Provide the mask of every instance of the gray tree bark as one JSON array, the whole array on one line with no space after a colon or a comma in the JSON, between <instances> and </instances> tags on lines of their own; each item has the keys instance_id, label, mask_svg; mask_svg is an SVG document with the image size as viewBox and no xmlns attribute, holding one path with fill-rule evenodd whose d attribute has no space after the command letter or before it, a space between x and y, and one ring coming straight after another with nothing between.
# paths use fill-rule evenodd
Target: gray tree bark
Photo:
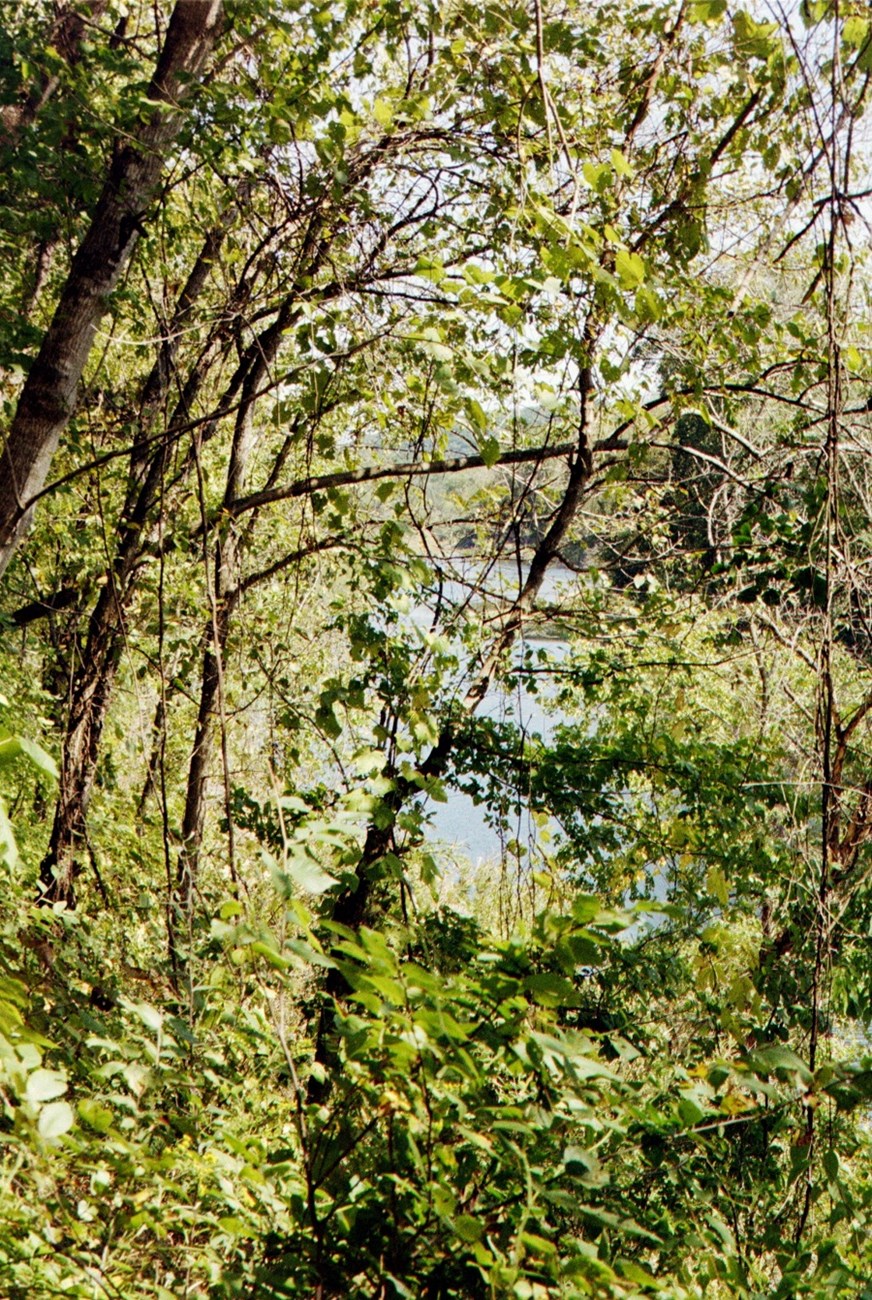
<instances>
[{"instance_id":1,"label":"gray tree bark","mask_svg":"<svg viewBox=\"0 0 872 1300\"><path fill-rule=\"evenodd\" d=\"M61 436L73 412L77 389L108 299L132 253L148 207L159 184L167 150L181 127L180 107L218 40L223 0L177 0L147 97L159 104L135 139L117 145L92 222L75 256L53 318L26 381L0 457L0 578L30 522L35 498L43 488Z\"/></svg>"}]
</instances>

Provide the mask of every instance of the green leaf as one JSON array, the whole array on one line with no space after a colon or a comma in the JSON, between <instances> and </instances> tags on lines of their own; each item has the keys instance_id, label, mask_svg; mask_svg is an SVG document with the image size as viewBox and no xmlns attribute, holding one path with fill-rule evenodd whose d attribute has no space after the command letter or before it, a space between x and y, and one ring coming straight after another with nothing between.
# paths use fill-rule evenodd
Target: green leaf
<instances>
[{"instance_id":1,"label":"green leaf","mask_svg":"<svg viewBox=\"0 0 872 1300\"><path fill-rule=\"evenodd\" d=\"M385 128L389 127L393 121L394 113L392 104L386 99L380 97L375 100L373 107L373 113L375 118L379 125Z\"/></svg>"},{"instance_id":2,"label":"green leaf","mask_svg":"<svg viewBox=\"0 0 872 1300\"><path fill-rule=\"evenodd\" d=\"M451 361L453 357L453 350L443 342L441 333L435 327L429 326L422 329L418 337L423 350L434 359L441 362Z\"/></svg>"},{"instance_id":3,"label":"green leaf","mask_svg":"<svg viewBox=\"0 0 872 1300\"><path fill-rule=\"evenodd\" d=\"M643 285L637 290L634 301L634 313L641 323L651 324L659 320L663 313L663 304L659 295L648 286Z\"/></svg>"},{"instance_id":4,"label":"green leaf","mask_svg":"<svg viewBox=\"0 0 872 1300\"><path fill-rule=\"evenodd\" d=\"M573 984L568 979L556 974L544 973L528 976L525 981L525 985L537 1003L546 1007L568 1006L577 1004L577 998Z\"/></svg>"},{"instance_id":5,"label":"green leaf","mask_svg":"<svg viewBox=\"0 0 872 1300\"><path fill-rule=\"evenodd\" d=\"M293 882L301 892L315 895L322 894L337 884L336 878L325 871L310 858L302 854L289 854L284 866L284 872Z\"/></svg>"},{"instance_id":6,"label":"green leaf","mask_svg":"<svg viewBox=\"0 0 872 1300\"><path fill-rule=\"evenodd\" d=\"M487 430L488 422L487 417L479 402L473 398L468 398L466 405L467 411L472 422L478 432L483 433Z\"/></svg>"},{"instance_id":7,"label":"green leaf","mask_svg":"<svg viewBox=\"0 0 872 1300\"><path fill-rule=\"evenodd\" d=\"M483 1225L475 1218L466 1214L460 1214L454 1221L454 1228L457 1235L463 1242L472 1243L480 1241L484 1234Z\"/></svg>"},{"instance_id":8,"label":"green leaf","mask_svg":"<svg viewBox=\"0 0 872 1300\"><path fill-rule=\"evenodd\" d=\"M690 5L689 20L694 23L714 24L721 18L726 11L727 5L726 0L696 0Z\"/></svg>"},{"instance_id":9,"label":"green leaf","mask_svg":"<svg viewBox=\"0 0 872 1300\"><path fill-rule=\"evenodd\" d=\"M623 287L629 289L635 289L641 284L645 277L645 266L643 260L638 254L622 249L617 252L615 258L615 269Z\"/></svg>"},{"instance_id":10,"label":"green leaf","mask_svg":"<svg viewBox=\"0 0 872 1300\"><path fill-rule=\"evenodd\" d=\"M857 348L853 346L847 346L841 354L847 369L856 374L862 373L864 369L863 359L861 354Z\"/></svg>"},{"instance_id":11,"label":"green leaf","mask_svg":"<svg viewBox=\"0 0 872 1300\"><path fill-rule=\"evenodd\" d=\"M858 15L851 15L845 19L842 29L842 37L845 43L851 48L858 49L862 47L866 41L869 29L869 23L866 17Z\"/></svg>"},{"instance_id":12,"label":"green leaf","mask_svg":"<svg viewBox=\"0 0 872 1300\"><path fill-rule=\"evenodd\" d=\"M250 1237L254 1235L251 1228L236 1216L221 1216L218 1221L218 1226L226 1233L235 1237Z\"/></svg>"},{"instance_id":13,"label":"green leaf","mask_svg":"<svg viewBox=\"0 0 872 1300\"><path fill-rule=\"evenodd\" d=\"M15 868L19 860L18 850L12 825L8 815L7 807L4 799L0 796L0 862L4 862L11 868Z\"/></svg>"},{"instance_id":14,"label":"green leaf","mask_svg":"<svg viewBox=\"0 0 872 1300\"><path fill-rule=\"evenodd\" d=\"M129 1008L143 1023L149 1029L159 1034L163 1026L163 1015L158 1009L146 1003L140 1002L130 1002L126 1004Z\"/></svg>"},{"instance_id":15,"label":"green leaf","mask_svg":"<svg viewBox=\"0 0 872 1300\"><path fill-rule=\"evenodd\" d=\"M501 451L500 442L494 437L490 437L482 440L479 444L479 450L483 461L486 467L491 468L498 462Z\"/></svg>"},{"instance_id":16,"label":"green leaf","mask_svg":"<svg viewBox=\"0 0 872 1300\"><path fill-rule=\"evenodd\" d=\"M613 1213L597 1207L586 1205L578 1205L578 1212L585 1217L613 1228L632 1237L636 1237L651 1241L657 1244L661 1244L661 1239L643 1227L633 1219L621 1217Z\"/></svg>"},{"instance_id":17,"label":"green leaf","mask_svg":"<svg viewBox=\"0 0 872 1300\"><path fill-rule=\"evenodd\" d=\"M7 765L20 756L27 756L37 768L56 780L58 776L57 766L53 758L38 743L6 731L0 733L0 767Z\"/></svg>"},{"instance_id":18,"label":"green leaf","mask_svg":"<svg viewBox=\"0 0 872 1300\"><path fill-rule=\"evenodd\" d=\"M47 1140L53 1140L65 1134L74 1125L75 1117L72 1108L67 1101L56 1101L48 1104L41 1110L38 1122L38 1131L41 1137Z\"/></svg>"},{"instance_id":19,"label":"green leaf","mask_svg":"<svg viewBox=\"0 0 872 1300\"><path fill-rule=\"evenodd\" d=\"M588 162L583 165L582 171L584 178L597 193L604 193L613 182L613 170L606 164L597 164Z\"/></svg>"},{"instance_id":20,"label":"green leaf","mask_svg":"<svg viewBox=\"0 0 872 1300\"><path fill-rule=\"evenodd\" d=\"M727 907L729 902L729 892L723 870L718 866L712 865L706 873L706 888L711 895L716 898L722 907Z\"/></svg>"},{"instance_id":21,"label":"green leaf","mask_svg":"<svg viewBox=\"0 0 872 1300\"><path fill-rule=\"evenodd\" d=\"M285 957L272 946L262 941L257 941L251 944L251 949L253 953L264 958L274 969L285 970L290 969L293 964L289 959Z\"/></svg>"},{"instance_id":22,"label":"green leaf","mask_svg":"<svg viewBox=\"0 0 872 1300\"><path fill-rule=\"evenodd\" d=\"M734 37L737 52L744 57L754 57L766 60L773 49L773 37L778 31L778 24L774 22L757 22L746 11L740 11L733 17Z\"/></svg>"},{"instance_id":23,"label":"green leaf","mask_svg":"<svg viewBox=\"0 0 872 1300\"><path fill-rule=\"evenodd\" d=\"M62 1072L44 1068L39 1068L29 1075L27 1081L25 1089L25 1098L28 1102L35 1103L43 1102L62 1096L67 1090L68 1085L66 1077Z\"/></svg>"},{"instance_id":24,"label":"green leaf","mask_svg":"<svg viewBox=\"0 0 872 1300\"><path fill-rule=\"evenodd\" d=\"M613 148L610 155L612 166L617 174L623 177L632 177L634 174L634 169L621 150L617 148Z\"/></svg>"},{"instance_id":25,"label":"green leaf","mask_svg":"<svg viewBox=\"0 0 872 1300\"><path fill-rule=\"evenodd\" d=\"M807 1064L789 1048L779 1044L762 1048L750 1054L748 1058L749 1063L754 1070L769 1073L781 1070L797 1074L806 1085L813 1083L813 1076Z\"/></svg>"},{"instance_id":26,"label":"green leaf","mask_svg":"<svg viewBox=\"0 0 872 1300\"><path fill-rule=\"evenodd\" d=\"M440 284L446 277L447 273L443 264L440 260L433 258L420 256L412 274L435 284Z\"/></svg>"},{"instance_id":27,"label":"green leaf","mask_svg":"<svg viewBox=\"0 0 872 1300\"><path fill-rule=\"evenodd\" d=\"M685 1125L692 1127L699 1123L704 1117L705 1113L695 1100L687 1096L683 1096L678 1104L678 1112L680 1117Z\"/></svg>"},{"instance_id":28,"label":"green leaf","mask_svg":"<svg viewBox=\"0 0 872 1300\"><path fill-rule=\"evenodd\" d=\"M562 1156L563 1162L567 1167L578 1166L587 1172L596 1167L599 1163L596 1157L590 1152L576 1145L569 1145L564 1150Z\"/></svg>"},{"instance_id":29,"label":"green leaf","mask_svg":"<svg viewBox=\"0 0 872 1300\"><path fill-rule=\"evenodd\" d=\"M25 737L20 737L19 741L22 753L27 756L36 767L47 775L57 780L59 776L57 765L52 756L37 743Z\"/></svg>"},{"instance_id":30,"label":"green leaf","mask_svg":"<svg viewBox=\"0 0 872 1300\"><path fill-rule=\"evenodd\" d=\"M91 1128L97 1132L104 1133L110 1129L114 1122L114 1115L112 1110L91 1098L85 1098L77 1104L77 1110L80 1118Z\"/></svg>"}]
</instances>

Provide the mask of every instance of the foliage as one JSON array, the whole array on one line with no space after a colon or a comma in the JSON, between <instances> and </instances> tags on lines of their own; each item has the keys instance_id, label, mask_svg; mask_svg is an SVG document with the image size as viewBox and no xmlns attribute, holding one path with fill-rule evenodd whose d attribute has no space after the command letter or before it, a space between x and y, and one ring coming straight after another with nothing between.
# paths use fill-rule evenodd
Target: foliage
<instances>
[{"instance_id":1,"label":"foliage","mask_svg":"<svg viewBox=\"0 0 872 1300\"><path fill-rule=\"evenodd\" d=\"M3 1296L485 1298L870 1297L871 720L868 264L855 236L869 188L865 119L872 33L866 14L821 3L778 20L723 4L463 6L352 0L295 8L269 0L225 0L222 21L165 104L167 65L184 4L77 0L7 7L0 18L0 386L2 390L0 798L0 1292ZM464 798L490 836L493 861L476 863L438 838L433 810ZM114 273L101 281L83 253L111 229ZM10 477L24 451L35 479Z\"/></svg>"}]
</instances>

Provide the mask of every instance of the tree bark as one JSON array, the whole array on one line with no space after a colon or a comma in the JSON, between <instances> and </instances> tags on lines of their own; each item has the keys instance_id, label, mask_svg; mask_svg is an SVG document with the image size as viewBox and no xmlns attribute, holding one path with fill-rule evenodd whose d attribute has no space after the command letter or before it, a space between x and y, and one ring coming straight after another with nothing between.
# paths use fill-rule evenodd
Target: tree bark
<instances>
[{"instance_id":1,"label":"tree bark","mask_svg":"<svg viewBox=\"0 0 872 1300\"><path fill-rule=\"evenodd\" d=\"M216 542L213 570L207 577L211 582L209 601L212 613L206 632L197 723L189 763L174 907L183 917L190 917L199 871L199 857L205 820L206 790L210 769L216 707L220 703L223 659L233 614L242 591L238 572L242 546L239 525L230 517L234 502L242 495L249 460L256 441L254 413L261 386L269 373L279 349L284 331L293 313L295 299L293 293L286 300L277 318L261 337L257 354L245 381L235 425L223 501L223 510L228 516L225 535Z\"/></svg>"},{"instance_id":2,"label":"tree bark","mask_svg":"<svg viewBox=\"0 0 872 1300\"><path fill-rule=\"evenodd\" d=\"M75 256L55 313L26 381L0 459L0 577L30 521L34 498L42 489L61 436L73 412L77 389L108 299L135 246L148 205L154 197L162 173L166 152L181 127L180 105L204 65L218 37L222 12L222 0L177 0L164 45L147 96L160 104L134 140L118 143L92 222Z\"/></svg>"},{"instance_id":3,"label":"tree bark","mask_svg":"<svg viewBox=\"0 0 872 1300\"><path fill-rule=\"evenodd\" d=\"M208 639L204 652L198 715L188 771L182 830L182 844L178 862L174 910L183 917L190 917L199 873L199 859L205 820L207 782L209 778L214 740L214 720L221 688L223 659L233 612L240 592L237 587L219 598L216 614L208 629ZM224 563L216 559L215 588L220 589L223 575L227 575L228 556Z\"/></svg>"},{"instance_id":4,"label":"tree bark","mask_svg":"<svg viewBox=\"0 0 872 1300\"><path fill-rule=\"evenodd\" d=\"M89 620L85 646L72 678L58 794L50 843L40 869L42 902L75 905L76 856L86 836L86 814L95 777L103 729L125 640L125 617L135 586L135 578L155 531L154 513L160 499L162 477L175 425L187 419L208 367L209 347L188 378L165 437L155 447L148 441L170 389L181 330L205 287L226 227L211 230L181 293L167 335L144 386L139 409L140 442L131 451L129 485L121 515L117 549ZM25 624L32 607L24 607L15 620ZM42 612L44 602L35 602L35 618ZM58 600L53 607L61 608L65 602Z\"/></svg>"},{"instance_id":5,"label":"tree bark","mask_svg":"<svg viewBox=\"0 0 872 1300\"><path fill-rule=\"evenodd\" d=\"M103 729L125 643L125 620L139 569L155 537L160 510L162 477L178 428L186 427L195 401L225 335L226 323L218 323L198 362L189 375L164 435L155 446L149 436L168 392L174 370L179 337L204 286L230 224L231 208L223 222L210 232L179 299L167 337L142 392L139 417L140 441L131 451L129 486L121 516L119 544L89 623L86 644L71 685L69 712L53 831L40 873L43 902L74 905L78 853L86 835L85 819L96 772ZM199 428L200 443L206 442L241 392L240 416L254 401L294 310L297 294L293 291L286 300L275 321L250 343L207 422ZM208 771L213 709L217 691L217 662L208 647L204 655L201 708L191 761L182 842L198 847L202 831L203 798ZM226 636L225 617L228 623L239 592L234 592L225 614L226 589L222 587L218 606L219 640ZM228 503L242 490L237 434L235 457L228 481ZM248 284L241 282L229 304L227 319L232 319L234 306L245 299ZM186 456L177 477L189 474L197 462L193 449ZM236 566L226 551L217 561L226 575ZM214 645L211 624L206 647ZM233 580L224 577L227 590Z\"/></svg>"},{"instance_id":6,"label":"tree bark","mask_svg":"<svg viewBox=\"0 0 872 1300\"><path fill-rule=\"evenodd\" d=\"M43 73L18 103L6 105L0 110L0 146L13 147L17 144L22 132L33 123L46 103L53 97L60 83L60 76ZM86 25L86 16L93 24L108 7L108 0L91 0L80 11L68 5L62 6L45 37L45 44L60 52L69 67L75 66L81 56L81 45Z\"/></svg>"}]
</instances>

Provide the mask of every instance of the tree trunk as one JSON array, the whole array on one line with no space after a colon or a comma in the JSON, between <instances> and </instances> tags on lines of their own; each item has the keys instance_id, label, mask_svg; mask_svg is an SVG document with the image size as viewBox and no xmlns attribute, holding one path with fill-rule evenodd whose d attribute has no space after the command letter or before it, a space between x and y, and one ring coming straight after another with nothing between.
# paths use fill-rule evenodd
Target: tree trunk
<instances>
[{"instance_id":1,"label":"tree trunk","mask_svg":"<svg viewBox=\"0 0 872 1300\"><path fill-rule=\"evenodd\" d=\"M468 714L473 714L484 699L502 660L511 648L521 628L525 613L532 608L548 569L563 545L592 473L592 456L588 439L588 404L593 388L592 373L585 367L580 374L580 413L578 439L571 463L567 486L546 533L535 551L517 599L483 658L477 676L465 694L462 708ZM405 777L397 776L383 804L390 817L370 824L357 865L355 886L336 896L329 914L331 920L354 930L371 920L371 894L382 860L390 850L397 817L408 802L420 796L420 785ZM333 1060L332 1021L332 1002L347 995L348 988L343 974L335 967L328 970L324 984L326 997L320 1005L315 1028L315 1062L327 1068L323 1076L311 1075L306 1093L310 1102L321 1102L329 1090ZM444 775L455 746L455 727L450 723L443 728L435 745L419 765L418 773L431 779ZM586 331L587 341L592 344L594 325L590 319Z\"/></svg>"},{"instance_id":2,"label":"tree trunk","mask_svg":"<svg viewBox=\"0 0 872 1300\"><path fill-rule=\"evenodd\" d=\"M93 24L108 8L108 0L91 0L79 10L68 4L61 8L45 37L45 44L58 51L71 68L79 61L87 19ZM25 129L34 122L43 107L55 93L60 82L59 75L42 74L27 93L18 103L4 105L0 112L0 146L14 147Z\"/></svg>"},{"instance_id":3,"label":"tree trunk","mask_svg":"<svg viewBox=\"0 0 872 1300\"><path fill-rule=\"evenodd\" d=\"M86 652L73 678L69 711L61 765L58 796L49 847L40 867L41 903L64 902L70 908L75 906L74 878L77 871L77 856L86 841L86 813L93 786L100 743L113 683L123 647L123 637L119 635L108 589L104 587L90 622Z\"/></svg>"},{"instance_id":4,"label":"tree trunk","mask_svg":"<svg viewBox=\"0 0 872 1300\"><path fill-rule=\"evenodd\" d=\"M165 437L155 449L148 440L169 391L181 331L204 287L226 227L211 231L183 289L165 340L144 386L140 406L140 443L132 449L128 490L120 518L120 536L113 564L109 567L89 621L84 650L72 678L57 803L50 843L40 869L42 900L47 903L62 901L72 908L75 904L76 856L86 836L86 814L95 776L103 729L125 641L125 618L135 587L135 577L155 532L154 510L159 503L162 478L175 424L188 418L191 406L203 382L208 365L203 357L189 377Z\"/></svg>"},{"instance_id":5,"label":"tree trunk","mask_svg":"<svg viewBox=\"0 0 872 1300\"><path fill-rule=\"evenodd\" d=\"M190 920L199 869L199 857L205 820L206 794L213 745L214 719L222 688L222 667L232 616L242 591L238 571L242 545L239 523L229 517L234 502L242 495L248 463L256 440L254 412L261 384L269 372L279 348L284 330L293 307L293 298L289 296L276 320L263 335L257 358L246 378L235 426L225 488L223 506L228 515L227 534L216 543L209 598L212 616L206 630L200 698L195 736L189 763L182 831L182 844L178 862L174 910Z\"/></svg>"},{"instance_id":6,"label":"tree trunk","mask_svg":"<svg viewBox=\"0 0 872 1300\"><path fill-rule=\"evenodd\" d=\"M195 735L189 762L182 830L182 841L177 870L175 909L182 917L190 918L199 871L199 858L205 821L206 791L214 745L214 722L221 687L223 655L226 647L232 614L237 602L238 588L220 600L213 623L209 624L207 645L204 651L200 697Z\"/></svg>"},{"instance_id":7,"label":"tree trunk","mask_svg":"<svg viewBox=\"0 0 872 1300\"><path fill-rule=\"evenodd\" d=\"M199 74L218 37L222 0L178 0L171 18L165 42L147 97L161 103L135 139L118 144L92 222L75 256L52 321L26 381L0 459L0 577L29 523L35 498L43 488L61 435L73 412L77 388L109 297L133 250L149 203L153 199L163 168L166 152L182 124L178 106L188 92L191 80Z\"/></svg>"},{"instance_id":8,"label":"tree trunk","mask_svg":"<svg viewBox=\"0 0 872 1300\"><path fill-rule=\"evenodd\" d=\"M125 642L125 616L134 592L136 575L156 535L164 467L174 440L174 431L188 424L192 408L224 336L224 325L218 326L189 377L168 425L167 433L155 448L148 439L169 387L181 330L204 286L230 220L217 230L211 232L182 292L166 341L145 385L140 406L140 442L132 449L127 497L121 514L120 537L116 556L90 620L85 648L72 682L68 726L55 820L49 847L41 867L42 899L48 903L60 901L75 906L76 855L85 837L85 818L95 775L101 736ZM273 324L251 342L226 387L218 406L199 430L200 443L208 439L243 389L243 406L257 390L289 319L292 302L290 298ZM207 770L214 688L210 694L209 683L217 665L211 665L204 661L204 720L192 753L193 784L189 781L190 816L186 812L186 825L196 828L198 816L192 791L198 789L197 767ZM188 474L197 462L193 451L187 455L180 474ZM194 842L199 843L199 831L192 831ZM236 292L244 299L244 284ZM39 601L36 616L46 605ZM26 622L29 607L20 613Z\"/></svg>"}]
</instances>

